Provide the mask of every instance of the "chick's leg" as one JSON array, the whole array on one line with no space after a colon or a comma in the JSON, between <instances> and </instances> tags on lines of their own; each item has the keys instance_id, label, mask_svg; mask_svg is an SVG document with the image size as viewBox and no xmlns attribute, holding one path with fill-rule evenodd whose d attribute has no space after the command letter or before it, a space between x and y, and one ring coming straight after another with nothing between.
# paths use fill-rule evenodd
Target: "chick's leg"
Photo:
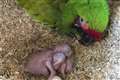
<instances>
[{"instance_id":1,"label":"chick's leg","mask_svg":"<svg viewBox=\"0 0 120 80\"><path fill-rule=\"evenodd\" d=\"M67 59L66 62L66 71L65 72L67 73L72 72L73 68L73 64L71 59Z\"/></svg>"},{"instance_id":2,"label":"chick's leg","mask_svg":"<svg viewBox=\"0 0 120 80\"><path fill-rule=\"evenodd\" d=\"M48 80L52 80L53 78L56 74L56 72L53 67L51 62L49 61L47 61L46 64L47 67L50 72L50 76L49 76Z\"/></svg>"},{"instance_id":3,"label":"chick's leg","mask_svg":"<svg viewBox=\"0 0 120 80\"><path fill-rule=\"evenodd\" d=\"M65 75L66 65L65 61L61 66L60 69L60 71L59 72L63 74L61 75Z\"/></svg>"}]
</instances>

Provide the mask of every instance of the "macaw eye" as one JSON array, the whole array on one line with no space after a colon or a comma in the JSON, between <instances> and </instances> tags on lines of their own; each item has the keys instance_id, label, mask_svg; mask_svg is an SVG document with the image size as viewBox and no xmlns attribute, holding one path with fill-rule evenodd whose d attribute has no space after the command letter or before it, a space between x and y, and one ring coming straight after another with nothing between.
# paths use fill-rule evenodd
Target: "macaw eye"
<instances>
[{"instance_id":1,"label":"macaw eye","mask_svg":"<svg viewBox=\"0 0 120 80\"><path fill-rule=\"evenodd\" d=\"M86 21L82 18L79 19L80 23L88 23L88 21Z\"/></svg>"},{"instance_id":2,"label":"macaw eye","mask_svg":"<svg viewBox=\"0 0 120 80\"><path fill-rule=\"evenodd\" d=\"M86 21L82 18L81 17L77 17L75 20L75 24L74 24L76 27L80 27L82 23L83 24L88 22Z\"/></svg>"},{"instance_id":3,"label":"macaw eye","mask_svg":"<svg viewBox=\"0 0 120 80\"><path fill-rule=\"evenodd\" d=\"M80 20L81 23L84 21L81 17Z\"/></svg>"}]
</instances>

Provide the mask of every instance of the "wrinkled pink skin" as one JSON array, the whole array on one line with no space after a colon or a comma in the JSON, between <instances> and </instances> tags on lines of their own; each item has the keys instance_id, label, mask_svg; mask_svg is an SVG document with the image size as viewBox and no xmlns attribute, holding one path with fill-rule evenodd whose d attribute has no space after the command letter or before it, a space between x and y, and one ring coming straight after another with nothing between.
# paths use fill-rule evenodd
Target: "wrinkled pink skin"
<instances>
[{"instance_id":1,"label":"wrinkled pink skin","mask_svg":"<svg viewBox=\"0 0 120 80\"><path fill-rule=\"evenodd\" d=\"M29 57L28 58L28 63L27 61L24 67L26 72L28 72L36 75L40 75L49 76L48 80L52 80L52 79L57 73L58 72L63 74L64 76L64 74L72 71L72 67L71 54L71 49L67 44L64 44L56 46L55 47L51 49L47 49L40 51L41 50L36 51Z\"/></svg>"}]
</instances>

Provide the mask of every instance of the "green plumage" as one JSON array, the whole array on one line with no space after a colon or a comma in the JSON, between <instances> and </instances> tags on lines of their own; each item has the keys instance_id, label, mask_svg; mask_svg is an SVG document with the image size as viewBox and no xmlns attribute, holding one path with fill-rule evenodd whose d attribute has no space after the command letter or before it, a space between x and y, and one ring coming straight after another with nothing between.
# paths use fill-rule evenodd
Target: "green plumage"
<instances>
[{"instance_id":1,"label":"green plumage","mask_svg":"<svg viewBox=\"0 0 120 80\"><path fill-rule=\"evenodd\" d=\"M64 11L63 14L63 22L64 24L62 25L67 24L71 24L68 22L72 22L70 21L74 19L73 18L75 15L78 15L88 22L88 23L90 27L91 28L96 30L102 32L106 29L109 19L109 10L108 5L106 0L68 0L70 1L66 4L65 9L67 9L62 11ZM72 17L70 16L74 16Z\"/></svg>"},{"instance_id":2,"label":"green plumage","mask_svg":"<svg viewBox=\"0 0 120 80\"><path fill-rule=\"evenodd\" d=\"M78 15L84 19L86 21L87 21L91 29L95 29L97 31L102 32L106 29L109 19L109 9L108 5L107 0L18 0L19 4L25 8L32 17L40 22L42 22L54 25L54 26L58 26L56 27L63 32L68 33L72 31L71 26L71 25L73 22L76 16Z\"/></svg>"}]
</instances>

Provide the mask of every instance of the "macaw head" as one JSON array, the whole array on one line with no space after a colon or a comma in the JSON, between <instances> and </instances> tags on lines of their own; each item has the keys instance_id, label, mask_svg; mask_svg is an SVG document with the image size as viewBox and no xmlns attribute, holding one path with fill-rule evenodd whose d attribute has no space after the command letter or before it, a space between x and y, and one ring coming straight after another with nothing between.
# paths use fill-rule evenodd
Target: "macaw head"
<instances>
[{"instance_id":1,"label":"macaw head","mask_svg":"<svg viewBox=\"0 0 120 80\"><path fill-rule=\"evenodd\" d=\"M103 33L97 31L93 29L91 29L87 21L86 21L80 17L78 16L75 20L74 27L78 30L76 31L80 31L80 35L81 37L80 41L82 41L82 43L87 44L87 45L93 43L93 42L101 40Z\"/></svg>"},{"instance_id":2,"label":"macaw head","mask_svg":"<svg viewBox=\"0 0 120 80\"><path fill-rule=\"evenodd\" d=\"M89 29L89 25L88 25L87 21L86 21L80 17L78 16L75 20L75 24L74 22L75 27L80 28L82 28L84 30L88 30Z\"/></svg>"}]
</instances>

